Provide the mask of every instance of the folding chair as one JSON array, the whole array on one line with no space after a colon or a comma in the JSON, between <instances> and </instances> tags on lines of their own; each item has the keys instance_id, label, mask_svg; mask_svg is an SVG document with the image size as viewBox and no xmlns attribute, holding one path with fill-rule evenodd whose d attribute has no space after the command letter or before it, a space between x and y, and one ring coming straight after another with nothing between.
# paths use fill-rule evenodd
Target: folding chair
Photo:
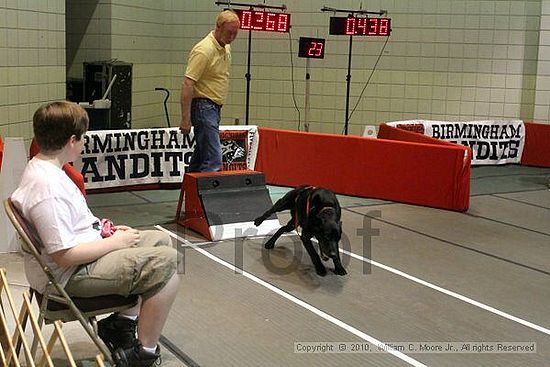
<instances>
[{"instance_id":1,"label":"folding chair","mask_svg":"<svg viewBox=\"0 0 550 367\"><path fill-rule=\"evenodd\" d=\"M22 294L23 300L19 314L17 312L13 295L10 289L7 279L5 269L0 268L0 307L0 356L1 366L18 367L22 366L17 346L23 345L24 350L24 354L27 360L26 366L31 367L55 367L52 358L52 352L56 345L60 345L68 366L72 367L76 367L77 365L68 345L66 338L62 331L62 322L58 320L53 323L53 331L47 343L44 335L43 335L36 316L31 305L29 290ZM20 320L28 319L31 324L34 340L38 340L40 346L43 353L39 360L34 359ZM95 358L95 367L105 367L102 353L98 353ZM8 323L9 312L10 310L14 325L12 335ZM7 301L7 307L3 307L2 300L3 296Z\"/></svg>"},{"instance_id":2,"label":"folding chair","mask_svg":"<svg viewBox=\"0 0 550 367\"><path fill-rule=\"evenodd\" d=\"M61 285L56 280L48 267L43 261L40 255L41 242L9 197L4 203L5 210L11 222L22 239L21 247L24 252L30 254L37 260L48 279L48 285L42 294L31 288L31 296L35 294L39 307L39 326L41 327L44 322L48 324L59 320L66 322L78 320L94 343L109 362L113 363L109 350L98 336L96 316L108 313L125 310L136 305L138 301L138 296L125 297L118 295L110 295L86 298L69 296ZM35 339L32 350L34 354L37 345Z\"/></svg>"}]
</instances>

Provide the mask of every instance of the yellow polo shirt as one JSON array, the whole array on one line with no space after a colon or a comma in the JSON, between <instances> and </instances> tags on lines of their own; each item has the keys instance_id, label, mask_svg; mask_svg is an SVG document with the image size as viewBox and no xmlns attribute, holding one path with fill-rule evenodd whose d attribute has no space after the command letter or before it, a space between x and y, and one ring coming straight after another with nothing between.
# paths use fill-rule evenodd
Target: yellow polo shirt
<instances>
[{"instance_id":1,"label":"yellow polo shirt","mask_svg":"<svg viewBox=\"0 0 550 367\"><path fill-rule=\"evenodd\" d=\"M230 44L223 47L216 40L212 31L203 39L193 47L190 54L185 76L195 81L194 92L193 97L197 98L201 97L210 99L217 104L222 105L225 103L229 85L229 74L231 62Z\"/></svg>"}]
</instances>

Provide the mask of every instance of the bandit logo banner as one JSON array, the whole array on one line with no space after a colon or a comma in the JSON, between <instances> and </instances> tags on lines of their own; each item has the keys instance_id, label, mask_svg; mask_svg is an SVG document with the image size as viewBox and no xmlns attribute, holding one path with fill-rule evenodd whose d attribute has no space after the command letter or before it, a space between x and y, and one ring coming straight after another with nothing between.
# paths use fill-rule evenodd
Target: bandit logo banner
<instances>
[{"instance_id":1,"label":"bandit logo banner","mask_svg":"<svg viewBox=\"0 0 550 367\"><path fill-rule=\"evenodd\" d=\"M420 120L411 120L409 121L400 121L387 123L388 125L421 133L428 136L467 146L472 149L472 164L477 165L492 165L512 163L520 163L525 143L525 127L523 121L519 120L496 120L461 122L451 122Z\"/></svg>"},{"instance_id":2,"label":"bandit logo banner","mask_svg":"<svg viewBox=\"0 0 550 367\"><path fill-rule=\"evenodd\" d=\"M185 136L176 128L159 128L157 129L109 130L97 131L88 131L84 137L85 142L81 157L73 164L83 174L86 188L91 189L135 185L165 183L181 183L186 169L189 164L195 145L193 132ZM233 170L240 169L254 169L258 145L258 134L256 126L220 126L220 139L222 143L223 161L223 169Z\"/></svg>"},{"instance_id":3,"label":"bandit logo banner","mask_svg":"<svg viewBox=\"0 0 550 367\"><path fill-rule=\"evenodd\" d=\"M220 131L220 138L222 149L222 158L223 170L240 170L247 169L248 140L248 131L244 130L238 130L234 131L228 130L226 131Z\"/></svg>"}]
</instances>

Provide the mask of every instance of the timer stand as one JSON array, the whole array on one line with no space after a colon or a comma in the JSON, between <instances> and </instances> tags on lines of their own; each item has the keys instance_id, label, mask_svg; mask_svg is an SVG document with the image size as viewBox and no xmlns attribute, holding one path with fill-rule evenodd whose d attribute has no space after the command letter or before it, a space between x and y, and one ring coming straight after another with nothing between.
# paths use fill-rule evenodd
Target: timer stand
<instances>
[{"instance_id":1,"label":"timer stand","mask_svg":"<svg viewBox=\"0 0 550 367\"><path fill-rule=\"evenodd\" d=\"M310 95L310 58L307 58L306 61L305 88L304 111L304 130L309 133L309 115L310 105L309 101Z\"/></svg>"},{"instance_id":2,"label":"timer stand","mask_svg":"<svg viewBox=\"0 0 550 367\"><path fill-rule=\"evenodd\" d=\"M249 117L250 95L251 73L251 56L252 34L252 29L249 29L248 32L247 56L247 70L245 75L246 83L246 88L245 111L245 125L249 125Z\"/></svg>"},{"instance_id":3,"label":"timer stand","mask_svg":"<svg viewBox=\"0 0 550 367\"><path fill-rule=\"evenodd\" d=\"M347 13L349 17L345 18L331 17L330 28L329 34L334 35L349 35L348 66L346 80L346 92L345 117L344 134L348 136L349 118L349 108L351 79L352 55L353 36L389 36L391 30L390 27L389 19L385 18L355 18L355 14L362 15L375 15L382 16L388 12L384 10L377 12L362 10L336 9L325 6L320 10L324 12L343 13ZM384 32L380 31L380 27L381 20L385 20L384 25ZM376 20L370 23L370 19Z\"/></svg>"},{"instance_id":4,"label":"timer stand","mask_svg":"<svg viewBox=\"0 0 550 367\"><path fill-rule=\"evenodd\" d=\"M215 5L226 5L230 7L235 6L246 7L246 9L229 9L236 12L239 18L240 25L239 29L248 31L247 60L247 71L245 75L246 83L245 125L249 125L250 91L251 73L252 31L285 32L289 32L290 26L290 14L284 13L280 13L266 12L265 9L276 9L286 11L286 5L278 6L272 6L264 4L255 4L237 3L229 1L216 1ZM255 11L254 8L259 8L264 9L261 11Z\"/></svg>"},{"instance_id":5,"label":"timer stand","mask_svg":"<svg viewBox=\"0 0 550 367\"><path fill-rule=\"evenodd\" d=\"M306 58L305 91L305 102L304 106L305 110L304 121L304 128L307 133L309 130L309 116L310 106L309 102L310 92L310 58L322 59L324 58L325 46L325 39L317 38L304 37L300 37L299 42L299 46L298 57L302 58Z\"/></svg>"}]
</instances>

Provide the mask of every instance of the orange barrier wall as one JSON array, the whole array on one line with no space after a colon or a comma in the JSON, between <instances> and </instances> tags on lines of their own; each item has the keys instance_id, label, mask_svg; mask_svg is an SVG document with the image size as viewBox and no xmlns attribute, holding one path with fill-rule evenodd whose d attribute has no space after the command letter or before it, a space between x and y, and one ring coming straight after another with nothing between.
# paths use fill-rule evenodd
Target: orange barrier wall
<instances>
[{"instance_id":1,"label":"orange barrier wall","mask_svg":"<svg viewBox=\"0 0 550 367\"><path fill-rule=\"evenodd\" d=\"M3 145L2 139L0 136L0 171L2 166L3 152L3 148L4 150Z\"/></svg>"},{"instance_id":2,"label":"orange barrier wall","mask_svg":"<svg viewBox=\"0 0 550 367\"><path fill-rule=\"evenodd\" d=\"M532 123L525 122L525 127L526 133L525 144L521 161L522 166L523 165L546 167L550 167L550 125L546 124Z\"/></svg>"},{"instance_id":3,"label":"orange barrier wall","mask_svg":"<svg viewBox=\"0 0 550 367\"><path fill-rule=\"evenodd\" d=\"M436 145L457 146L457 144L452 143L442 140L434 138L418 133L399 128L393 127L389 125L385 124L379 125L378 138L383 139L404 141L429 144Z\"/></svg>"},{"instance_id":4,"label":"orange barrier wall","mask_svg":"<svg viewBox=\"0 0 550 367\"><path fill-rule=\"evenodd\" d=\"M468 148L456 145L410 142L316 133L307 133L265 128L259 128L260 140L255 170L264 172L267 182L274 185L293 186L308 184L325 187L341 194L382 199L461 211L468 209L469 203L470 154Z\"/></svg>"}]
</instances>

